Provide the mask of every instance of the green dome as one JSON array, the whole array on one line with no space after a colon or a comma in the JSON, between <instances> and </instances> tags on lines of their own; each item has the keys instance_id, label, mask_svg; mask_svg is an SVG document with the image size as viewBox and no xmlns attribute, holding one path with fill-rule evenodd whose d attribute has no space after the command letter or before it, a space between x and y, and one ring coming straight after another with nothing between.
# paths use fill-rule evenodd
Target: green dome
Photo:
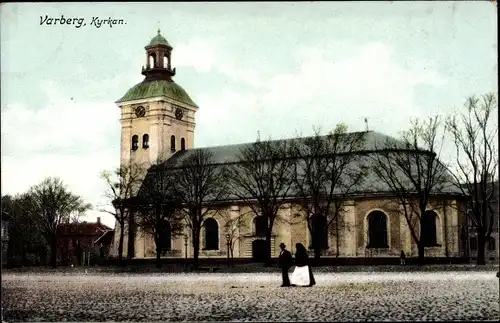
<instances>
[{"instance_id":1,"label":"green dome","mask_svg":"<svg viewBox=\"0 0 500 323\"><path fill-rule=\"evenodd\" d=\"M154 81L148 81L142 82L129 89L123 97L117 101L117 103L148 98L164 96L187 104L192 106L197 107L197 106L192 100L184 89L173 81L161 80L156 80Z\"/></svg>"},{"instance_id":2,"label":"green dome","mask_svg":"<svg viewBox=\"0 0 500 323\"><path fill-rule=\"evenodd\" d=\"M170 45L166 39L160 34L160 30L158 28L158 33L150 42L148 46L161 45L165 45L170 46Z\"/></svg>"}]
</instances>

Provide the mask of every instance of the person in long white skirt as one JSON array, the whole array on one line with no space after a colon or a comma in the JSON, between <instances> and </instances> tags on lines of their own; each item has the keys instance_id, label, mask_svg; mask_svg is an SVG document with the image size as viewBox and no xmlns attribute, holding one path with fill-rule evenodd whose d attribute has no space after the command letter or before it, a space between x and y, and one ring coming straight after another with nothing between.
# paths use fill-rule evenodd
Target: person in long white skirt
<instances>
[{"instance_id":1,"label":"person in long white skirt","mask_svg":"<svg viewBox=\"0 0 500 323\"><path fill-rule=\"evenodd\" d=\"M316 284L309 261L309 257L305 248L301 243L296 244L295 264L295 268L290 278L291 286L306 286L310 287Z\"/></svg>"}]
</instances>

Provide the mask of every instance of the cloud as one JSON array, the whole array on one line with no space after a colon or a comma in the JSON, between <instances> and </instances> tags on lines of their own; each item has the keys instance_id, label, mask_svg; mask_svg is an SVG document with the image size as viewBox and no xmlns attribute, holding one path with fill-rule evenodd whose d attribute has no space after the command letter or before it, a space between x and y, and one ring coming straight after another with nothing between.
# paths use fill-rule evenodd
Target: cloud
<instances>
[{"instance_id":1,"label":"cloud","mask_svg":"<svg viewBox=\"0 0 500 323\"><path fill-rule=\"evenodd\" d=\"M216 60L217 54L217 49L215 44L207 41L194 39L188 42L178 44L175 47L172 54L172 60L175 60L174 66L183 67L193 67L197 71L201 73L206 73L211 71Z\"/></svg>"},{"instance_id":2,"label":"cloud","mask_svg":"<svg viewBox=\"0 0 500 323\"><path fill-rule=\"evenodd\" d=\"M257 68L250 68L245 61L235 59L236 55L228 45L212 43L208 40L194 40L177 45L175 51L176 66L190 66L202 74L217 72L225 77L219 80L220 90L196 94L200 109L197 115L197 129L194 143L199 146L221 145L255 140L258 130L263 137L285 138L294 136L298 132L310 134L314 125L318 125L325 129L333 129L338 122L346 122L352 131L365 129L364 118L368 118L370 128L394 135L408 125L410 117L426 116L428 107L420 107L417 103L417 86L424 85L438 90L450 81L433 69L429 63L408 57L403 62L398 60L393 48L381 42L372 42L353 48L351 44L343 44L337 41L336 46L325 45L299 48L286 58L290 63L284 73L266 76ZM339 47L345 48L343 56L334 50ZM218 124L216 132L213 124Z\"/></svg>"},{"instance_id":3,"label":"cloud","mask_svg":"<svg viewBox=\"0 0 500 323\"><path fill-rule=\"evenodd\" d=\"M18 104L9 104L2 111L2 135L6 136L4 154L17 156L48 151L62 151L75 149L82 152L91 151L95 152L108 148L110 135L119 135L119 109L111 102L83 102L76 98L63 95L55 84L51 81L42 83L41 87L50 99L46 107L36 109ZM119 145L118 141L115 145Z\"/></svg>"},{"instance_id":4,"label":"cloud","mask_svg":"<svg viewBox=\"0 0 500 323\"><path fill-rule=\"evenodd\" d=\"M255 87L253 92L246 93L224 92L206 96L200 102L196 141L204 146L214 142L224 144L239 138L244 138L248 141L254 140L257 132L260 131L261 137L286 138L294 136L297 131L310 135L313 125L318 125L325 129L333 129L338 122L346 122L352 130L364 130L364 117L369 119L371 129L394 135L408 125L410 117L424 115L423 109L415 103L416 86L422 84L438 88L444 86L448 81L445 77L417 62L406 62L404 66L395 59L393 49L385 44L374 42L357 48L353 55L332 59L331 53L321 48L311 47L297 50L291 57L295 63L288 72L276 75L264 81L258 78L257 71L248 72L235 69L226 75L233 80L235 75L255 75L255 78L239 78L239 80ZM216 136L211 125L215 118L200 110L216 111L218 129L225 129ZM227 133L234 134L228 139ZM211 138L209 142L204 139Z\"/></svg>"},{"instance_id":5,"label":"cloud","mask_svg":"<svg viewBox=\"0 0 500 323\"><path fill-rule=\"evenodd\" d=\"M102 197L105 188L98 177L100 171L118 166L119 161L120 141L119 109L112 102L86 102L66 97L54 82L46 81L40 86L50 99L47 106L37 109L19 104L8 104L2 111L2 194L11 194L22 193L49 176L60 177L72 192L83 197L85 201L95 205L105 203ZM94 211L88 213L91 219L101 215L108 225L114 222Z\"/></svg>"},{"instance_id":6,"label":"cloud","mask_svg":"<svg viewBox=\"0 0 500 323\"><path fill-rule=\"evenodd\" d=\"M202 73L216 72L226 76L231 80L253 86L258 87L263 85L263 81L257 70L243 67L235 61L235 58L230 51L212 41L194 39L187 42L181 43L175 46L172 56L173 65L177 67L189 67L194 68L197 72Z\"/></svg>"}]
</instances>

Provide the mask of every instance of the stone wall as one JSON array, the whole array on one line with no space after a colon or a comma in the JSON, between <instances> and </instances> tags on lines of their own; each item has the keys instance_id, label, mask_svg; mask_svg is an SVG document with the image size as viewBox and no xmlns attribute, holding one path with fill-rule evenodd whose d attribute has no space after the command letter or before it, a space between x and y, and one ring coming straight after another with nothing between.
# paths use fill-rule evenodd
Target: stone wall
<instances>
[{"instance_id":1,"label":"stone wall","mask_svg":"<svg viewBox=\"0 0 500 323\"><path fill-rule=\"evenodd\" d=\"M416 257L418 253L417 245L413 240L407 221L403 214L403 206L394 199L379 199L371 197L346 201L338 219L331 221L328 234L329 240L329 249L323 252L323 256L334 257L399 257L402 249L408 257ZM241 205L230 205L216 213L207 215L217 220L219 227L219 250L203 250L205 233L202 227L200 239L200 258L227 257L226 234L230 233L234 245L233 250L235 258L252 258L252 241L257 238L254 234L254 219L256 215L249 206ZM465 222L459 211L455 201L442 202L438 200L429 204L429 210L433 210L437 214L436 229L438 246L426 248L426 257L458 257L464 254L460 248L460 228ZM272 256L277 258L279 251L279 245L282 241L287 245L287 249L294 252L296 243L301 243L308 248L310 243L310 234L303 213L300 208L292 203L286 203L279 211L273 227ZM380 211L386 214L387 220L388 248L375 249L367 248L368 242L368 225L367 216L374 211ZM136 258L154 257L154 241L150 236L139 233L136 238ZM172 247L174 251L167 257L185 257L184 235L172 237ZM415 214L411 214L412 222L416 236L420 237L419 219ZM185 231L189 237L187 257L192 257L193 251L189 230ZM125 235L124 246L124 255L126 255L127 239Z\"/></svg>"}]
</instances>

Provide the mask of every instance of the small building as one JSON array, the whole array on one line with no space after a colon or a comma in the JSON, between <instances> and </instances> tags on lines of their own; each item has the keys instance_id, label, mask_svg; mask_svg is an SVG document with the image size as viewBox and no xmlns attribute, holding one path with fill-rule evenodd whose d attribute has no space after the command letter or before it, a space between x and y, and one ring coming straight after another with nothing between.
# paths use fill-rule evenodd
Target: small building
<instances>
[{"instance_id":1,"label":"small building","mask_svg":"<svg viewBox=\"0 0 500 323\"><path fill-rule=\"evenodd\" d=\"M83 222L79 223L64 223L59 226L58 241L58 262L63 265L69 265L73 264L78 266L95 264L101 258L106 259L109 253L109 247L113 236L114 230L103 224L98 216L96 223Z\"/></svg>"}]
</instances>

